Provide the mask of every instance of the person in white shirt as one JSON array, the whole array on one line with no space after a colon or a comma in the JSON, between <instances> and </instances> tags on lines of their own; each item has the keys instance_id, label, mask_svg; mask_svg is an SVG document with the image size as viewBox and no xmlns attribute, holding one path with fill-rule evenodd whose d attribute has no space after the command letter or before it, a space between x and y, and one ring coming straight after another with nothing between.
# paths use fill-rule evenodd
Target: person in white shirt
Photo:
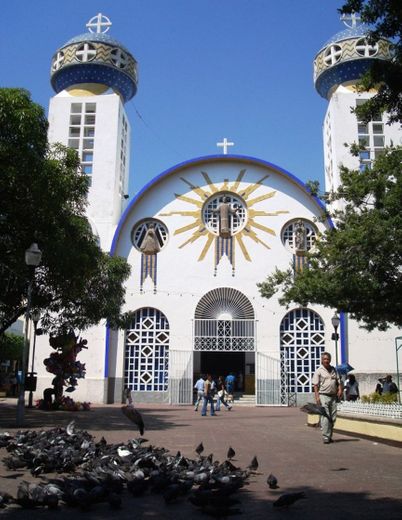
<instances>
[{"instance_id":1,"label":"person in white shirt","mask_svg":"<svg viewBox=\"0 0 402 520\"><path fill-rule=\"evenodd\" d=\"M205 381L201 375L200 377L197 381L194 386L194 388L197 392L197 399L195 403L195 411L198 411L198 409L200 402L201 402L204 395L204 387Z\"/></svg>"}]
</instances>

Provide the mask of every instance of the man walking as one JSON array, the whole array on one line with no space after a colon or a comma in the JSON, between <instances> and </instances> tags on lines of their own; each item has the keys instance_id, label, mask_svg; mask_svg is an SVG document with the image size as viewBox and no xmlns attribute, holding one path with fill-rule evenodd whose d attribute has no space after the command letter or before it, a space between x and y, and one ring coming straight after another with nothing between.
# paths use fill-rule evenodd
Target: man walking
<instances>
[{"instance_id":1,"label":"man walking","mask_svg":"<svg viewBox=\"0 0 402 520\"><path fill-rule=\"evenodd\" d=\"M215 416L214 404L211 391L212 381L212 375L207 373L207 377L204 384L204 389L203 404L201 414L202 416L206 416L208 403L210 403L210 414L211 416Z\"/></svg>"},{"instance_id":2,"label":"man walking","mask_svg":"<svg viewBox=\"0 0 402 520\"><path fill-rule=\"evenodd\" d=\"M324 407L326 414L321 417L321 422L324 444L328 444L332 442L333 427L336 419L337 405L337 399L341 398L343 394L343 388L341 380L335 368L330 364L332 355L325 351L321 356L321 364L313 375L312 381L314 389L316 404Z\"/></svg>"},{"instance_id":3,"label":"man walking","mask_svg":"<svg viewBox=\"0 0 402 520\"><path fill-rule=\"evenodd\" d=\"M195 410L197 413L199 405L204 395L204 386L205 382L202 376L200 376L200 377L197 381L194 386L194 388L197 392L197 399L195 403Z\"/></svg>"}]
</instances>

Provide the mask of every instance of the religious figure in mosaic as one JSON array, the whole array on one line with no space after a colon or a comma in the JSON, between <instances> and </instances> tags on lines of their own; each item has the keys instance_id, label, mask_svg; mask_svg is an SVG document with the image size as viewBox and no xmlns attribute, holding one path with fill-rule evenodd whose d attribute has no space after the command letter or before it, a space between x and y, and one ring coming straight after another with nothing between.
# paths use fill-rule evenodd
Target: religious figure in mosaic
<instances>
[{"instance_id":1,"label":"religious figure in mosaic","mask_svg":"<svg viewBox=\"0 0 402 520\"><path fill-rule=\"evenodd\" d=\"M300 219L295 223L294 232L294 241L296 253L298 251L305 251L306 249L306 228L303 221Z\"/></svg>"},{"instance_id":2,"label":"religious figure in mosaic","mask_svg":"<svg viewBox=\"0 0 402 520\"><path fill-rule=\"evenodd\" d=\"M160 246L156 232L154 223L150 223L140 247L141 252L146 255L152 255L158 253L160 250Z\"/></svg>"},{"instance_id":3,"label":"religious figure in mosaic","mask_svg":"<svg viewBox=\"0 0 402 520\"><path fill-rule=\"evenodd\" d=\"M231 208L230 201L229 197L224 197L222 201L218 206L216 210L213 210L214 213L218 213L219 221L219 235L223 238L228 238L232 235L231 228L231 215L236 214L239 210L239 208L233 209Z\"/></svg>"}]
</instances>

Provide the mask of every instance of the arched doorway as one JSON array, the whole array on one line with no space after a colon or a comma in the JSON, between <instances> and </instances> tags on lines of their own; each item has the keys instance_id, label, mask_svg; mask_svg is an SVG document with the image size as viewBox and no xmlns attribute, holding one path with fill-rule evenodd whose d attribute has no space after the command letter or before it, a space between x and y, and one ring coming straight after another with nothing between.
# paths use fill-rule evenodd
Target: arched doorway
<instances>
[{"instance_id":1,"label":"arched doorway","mask_svg":"<svg viewBox=\"0 0 402 520\"><path fill-rule=\"evenodd\" d=\"M236 390L254 394L255 388L254 376L255 354L255 316L253 307L249 299L241 292L233 288L223 287L210 291L201 298L195 310L194 319L194 369L195 375L210 373L214 376L225 375L231 372L236 376L237 385Z\"/></svg>"},{"instance_id":2,"label":"arched doorway","mask_svg":"<svg viewBox=\"0 0 402 520\"><path fill-rule=\"evenodd\" d=\"M169 343L169 324L165 314L154 308L147 307L137 310L134 314L130 325L125 332L124 387L137 392L166 392L168 387Z\"/></svg>"},{"instance_id":3,"label":"arched doorway","mask_svg":"<svg viewBox=\"0 0 402 520\"><path fill-rule=\"evenodd\" d=\"M281 322L280 329L281 378L281 393L284 398L290 399L290 402L282 404L294 404L297 394L309 394L313 392L312 384L311 382L313 374L320 362L321 355L325 349L324 322L317 313L307 308L299 308L288 312Z\"/></svg>"}]
</instances>

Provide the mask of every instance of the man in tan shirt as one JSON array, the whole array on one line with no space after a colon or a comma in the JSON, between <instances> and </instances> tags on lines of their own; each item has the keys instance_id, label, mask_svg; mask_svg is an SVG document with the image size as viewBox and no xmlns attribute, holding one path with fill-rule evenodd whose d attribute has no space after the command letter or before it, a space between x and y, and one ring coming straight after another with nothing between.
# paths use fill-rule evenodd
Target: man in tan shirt
<instances>
[{"instance_id":1,"label":"man in tan shirt","mask_svg":"<svg viewBox=\"0 0 402 520\"><path fill-rule=\"evenodd\" d=\"M333 427L336 419L337 405L337 399L341 399L343 392L342 383L336 369L330 364L332 355L325 351L321 356L321 364L315 372L312 381L314 389L316 403L325 408L327 416L321 416L321 423L323 435L323 440L324 444L328 444L332 442Z\"/></svg>"}]
</instances>

